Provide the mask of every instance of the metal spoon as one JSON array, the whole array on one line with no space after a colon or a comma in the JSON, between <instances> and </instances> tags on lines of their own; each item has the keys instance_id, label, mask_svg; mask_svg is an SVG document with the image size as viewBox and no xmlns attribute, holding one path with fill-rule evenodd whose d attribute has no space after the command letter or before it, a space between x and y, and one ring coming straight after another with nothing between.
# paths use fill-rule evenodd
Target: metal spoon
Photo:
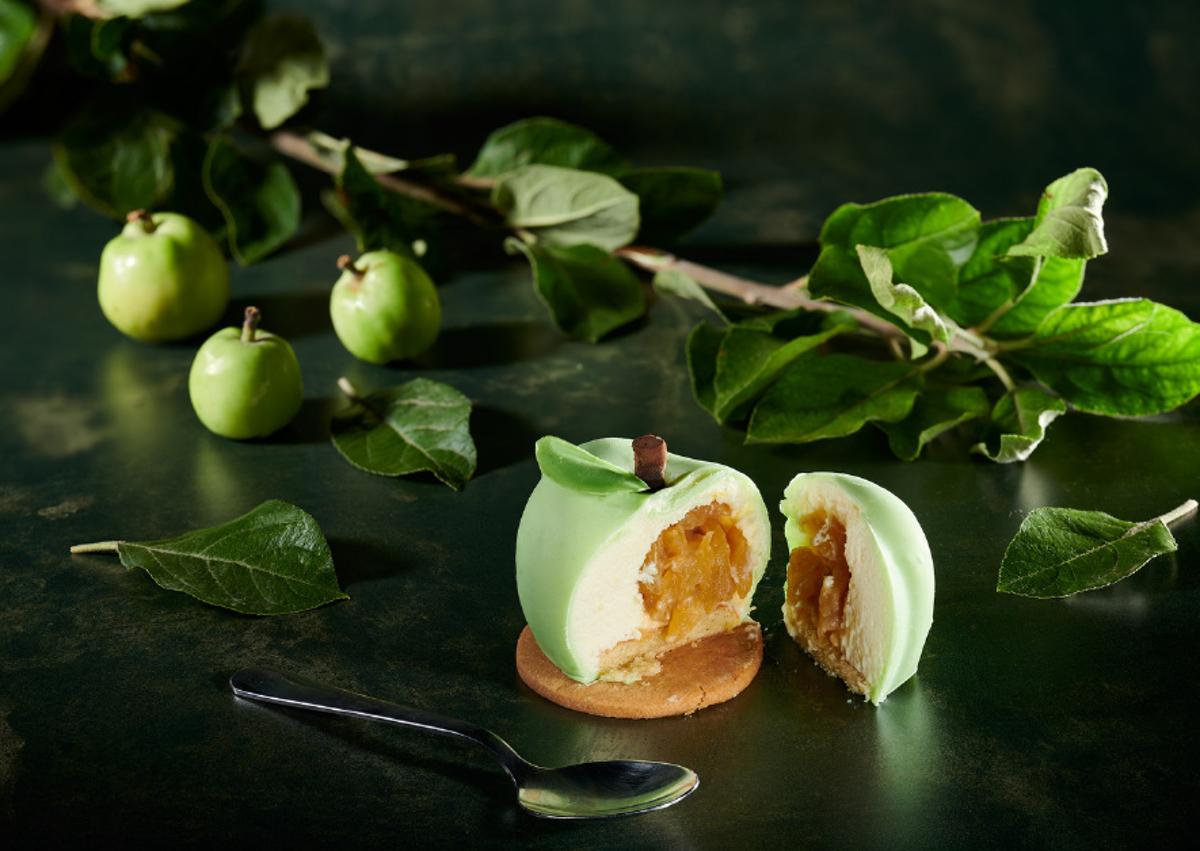
<instances>
[{"instance_id":1,"label":"metal spoon","mask_svg":"<svg viewBox=\"0 0 1200 851\"><path fill-rule=\"evenodd\" d=\"M298 682L268 669L246 669L233 674L229 683L237 697L293 707L388 722L436 734L465 739L483 747L499 761L516 786L520 805L535 816L559 819L595 819L638 814L669 807L697 789L700 778L688 768L668 763L627 760L582 763L555 769L538 766L523 759L502 738L482 727L336 688Z\"/></svg>"}]
</instances>

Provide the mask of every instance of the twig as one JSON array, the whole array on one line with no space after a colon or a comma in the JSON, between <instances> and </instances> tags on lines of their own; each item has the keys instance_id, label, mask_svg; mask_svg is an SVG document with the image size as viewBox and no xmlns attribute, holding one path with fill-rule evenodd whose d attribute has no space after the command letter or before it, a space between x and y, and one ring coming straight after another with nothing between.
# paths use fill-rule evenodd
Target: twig
<instances>
[{"instance_id":1,"label":"twig","mask_svg":"<svg viewBox=\"0 0 1200 851\"><path fill-rule=\"evenodd\" d=\"M644 246L627 246L616 250L614 254L632 265L651 272L672 268L684 273L706 289L736 298L749 305L764 305L783 310L803 309L825 313L844 312L853 317L861 327L872 331L890 343L901 342L906 335L898 326L868 311L834 302L810 298L806 295L808 279L806 275L783 286L773 286L749 280L683 259L663 250ZM464 217L485 227L494 227L502 224L490 210L442 187L418 182L391 174L374 174L374 179L386 189ZM1005 370L994 359L994 345L965 329L956 329L954 336L935 360L938 365L951 353L967 354L989 365L1009 390L1015 386ZM267 138L271 146L280 153L330 174L337 173L335 164L320 156L308 140L294 132L276 131ZM455 184L472 189L490 188L494 183L493 179L458 176ZM528 242L534 237L529 232L518 228L511 231L518 237Z\"/></svg>"},{"instance_id":2,"label":"twig","mask_svg":"<svg viewBox=\"0 0 1200 851\"><path fill-rule=\"evenodd\" d=\"M687 275L707 289L737 298L749 305L765 305L783 310L804 309L820 312L848 312L863 326L885 337L901 336L902 332L896 326L866 311L832 302L809 298L795 289L767 285L742 278L689 261L678 258L668 252L643 246L628 246L616 250L616 255L636 266L654 272L667 268L673 268Z\"/></svg>"},{"instance_id":3,"label":"twig","mask_svg":"<svg viewBox=\"0 0 1200 851\"><path fill-rule=\"evenodd\" d=\"M476 205L454 194L437 187L400 177L394 174L375 174L374 179L385 189L428 204L453 214L465 217L476 224L486 227L493 227L499 224L495 217L487 215ZM300 135L289 131L278 131L268 135L268 142L278 152L321 171L331 174L337 174L337 168L333 163L319 155L310 142Z\"/></svg>"}]
</instances>

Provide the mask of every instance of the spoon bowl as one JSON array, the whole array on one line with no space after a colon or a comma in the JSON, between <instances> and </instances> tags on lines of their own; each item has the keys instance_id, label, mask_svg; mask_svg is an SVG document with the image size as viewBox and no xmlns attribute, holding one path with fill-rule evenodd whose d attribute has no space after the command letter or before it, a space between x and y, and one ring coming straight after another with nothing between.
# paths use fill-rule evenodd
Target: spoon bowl
<instances>
[{"instance_id":1,"label":"spoon bowl","mask_svg":"<svg viewBox=\"0 0 1200 851\"><path fill-rule=\"evenodd\" d=\"M503 767L516 787L519 805L534 816L556 819L595 819L627 816L662 809L678 802L696 790L700 778L691 770L675 764L634 760L619 760L583 763L557 768L540 767L522 758L508 743L491 731L470 723L336 688L299 681L265 669L243 669L229 679L232 690L239 698L390 723L435 734L468 740L486 749Z\"/></svg>"},{"instance_id":2,"label":"spoon bowl","mask_svg":"<svg viewBox=\"0 0 1200 851\"><path fill-rule=\"evenodd\" d=\"M695 772L685 767L668 763L627 760L613 760L578 764L556 769L541 768L517 784L518 801L523 808L539 817L560 819L605 818L630 815L662 809L680 801L698 788L699 779Z\"/></svg>"}]
</instances>

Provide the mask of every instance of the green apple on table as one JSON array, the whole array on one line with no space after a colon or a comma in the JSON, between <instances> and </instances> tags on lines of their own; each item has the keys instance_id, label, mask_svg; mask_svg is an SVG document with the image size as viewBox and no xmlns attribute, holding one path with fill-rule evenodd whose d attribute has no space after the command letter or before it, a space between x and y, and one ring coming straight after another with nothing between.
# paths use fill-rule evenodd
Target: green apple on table
<instances>
[{"instance_id":1,"label":"green apple on table","mask_svg":"<svg viewBox=\"0 0 1200 851\"><path fill-rule=\"evenodd\" d=\"M432 346L440 330L441 312L437 290L428 275L416 261L391 251L381 250L364 253L356 262L345 254L337 262L343 273L332 289L330 304L331 319L338 338L350 353L367 362L381 364L416 356Z\"/></svg>"},{"instance_id":2,"label":"green apple on table","mask_svg":"<svg viewBox=\"0 0 1200 851\"><path fill-rule=\"evenodd\" d=\"M247 307L242 328L227 327L213 334L197 351L189 376L189 393L194 410L203 424L212 432L233 439L264 437L280 429L294 418L303 401L303 385L299 363L290 344L281 337L258 329L261 314L256 307Z\"/></svg>"},{"instance_id":3,"label":"green apple on table","mask_svg":"<svg viewBox=\"0 0 1200 851\"><path fill-rule=\"evenodd\" d=\"M164 212L150 214L142 209L129 214L123 231L106 245L101 255L98 283L98 298L104 316L120 331L130 337L144 342L161 342L185 339L204 331L219 320L229 301L229 274L226 260L215 240L196 222L183 215Z\"/></svg>"}]
</instances>

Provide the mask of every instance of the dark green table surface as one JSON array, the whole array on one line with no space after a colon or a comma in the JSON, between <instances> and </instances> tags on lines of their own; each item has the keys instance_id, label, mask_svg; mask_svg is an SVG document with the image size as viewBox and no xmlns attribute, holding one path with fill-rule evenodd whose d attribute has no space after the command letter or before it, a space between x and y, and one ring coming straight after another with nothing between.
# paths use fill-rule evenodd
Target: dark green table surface
<instances>
[{"instance_id":1,"label":"dark green table surface","mask_svg":"<svg viewBox=\"0 0 1200 851\"><path fill-rule=\"evenodd\" d=\"M264 309L266 326L292 339L305 372L307 402L295 423L270 440L235 444L206 433L191 413L185 384L194 344L149 347L120 338L95 304L96 258L115 225L83 210L58 211L39 192L45 140L17 138L0 145L0 643L0 843L50 847L106 840L180 845L392 847L510 842L539 847L1105 846L1182 843L1194 824L1197 784L1200 527L1192 520L1177 527L1180 549L1119 586L1066 601L1030 601L993 592L1000 555L1025 511L1044 504L1092 507L1140 520L1200 494L1200 419L1196 405L1149 422L1064 417L1028 464L997 467L968 457L962 444L939 442L919 464L895 462L877 432L799 448L745 448L692 403L685 377L681 340L699 313L677 302L655 304L650 320L598 347L566 341L548 324L521 265L464 270L442 286L446 326L436 350L415 364L380 369L353 361L332 336L325 307L336 255L352 247L347 237L315 238L252 269L234 269L230 319L248 302ZM736 700L683 719L635 722L587 718L546 703L519 684L512 654L522 624L511 564L517 518L538 474L530 450L542 433L575 440L648 431L666 435L675 451L740 467L756 480L771 508L794 472L829 468L866 476L897 492L924 523L938 571L935 619L918 676L874 710L817 669L785 635L779 613L786 556L781 534L755 602L768 642L759 678ZM717 89L706 126L702 97L683 106L667 81L624 124L612 91L596 88L598 123L612 135L647 133L649 162L690 149L701 164L732 165L730 209L698 237L704 259L778 281L804 270L804 241L833 202L905 189L949 188L977 198L988 215L1021 212L1046 180L1086 160L1105 169L1114 183L1108 218L1112 254L1089 267L1089 296L1150 295L1200 318L1196 149L1155 112L1159 132L1140 137L1103 109L1075 114L1094 135L1096 160L1068 110L1049 121L1047 102L1103 76L1123 30L1137 29L1133 80L1103 91L1145 114L1175 104L1184 130L1196 121L1182 78L1196 58L1180 46L1188 13L1108 21L1087 55L1019 53L1023 34L1071 31L1064 14L1015 4L1002 29L962 55L996 46L993 65L1006 75L992 106L1035 122L972 153L951 144L994 113L980 95L947 133L848 96L873 86L843 81L832 61L853 23L826 15L798 34L797 58L815 50L829 62L790 67L783 9L672 33L668 46L691 42L765 86L772 69L841 91L815 104L832 138L814 140L775 95L746 85L748 99L777 111L776 139L755 134L774 124L760 113L745 137L727 125L708 140L695 134L738 103L736 85ZM370 725L237 703L225 685L230 671L261 664L481 722L543 764L628 756L684 762L703 777L695 797L663 813L602 824L544 823L522 815L501 772L464 746ZM239 617L159 588L108 558L67 556L68 544L107 537L152 538L230 518L273 496L305 506L325 528L349 602L271 620ZM459 494L428 480L375 478L348 467L327 442L338 375L370 388L421 374L454 384L473 399L480 474ZM416 139L441 145L433 128L461 100L467 128L568 104L570 92L606 82L605 37L621 27L587 18L576 33L597 61L559 76L529 58L508 70L532 93L524 102L489 76L494 92L453 75L433 94L434 70L415 71ZM344 22L338 61L344 93L385 65L391 42L368 38L372 18L361 10ZM863 37L862 57L916 20L934 45L988 28L962 5L948 24L891 13ZM462 12L434 21L433 3L417 3L431 36L398 41L433 62ZM331 105L335 119L386 136L404 123L396 112L379 128L363 117L371 92ZM971 80L922 96L900 91L926 115L954 115L954 93L987 88ZM916 85L958 60L926 51L900 87ZM653 108L669 100L689 134L654 133ZM622 85L649 85L651 60L628 55ZM823 156L813 167L784 155L789 139ZM481 25L475 62L504 39ZM529 42L555 25L540 18L512 37ZM332 5L312 3L324 26L335 26ZM1040 78L1055 84L1033 95L1023 87ZM888 63L863 71L883 84Z\"/></svg>"}]
</instances>

